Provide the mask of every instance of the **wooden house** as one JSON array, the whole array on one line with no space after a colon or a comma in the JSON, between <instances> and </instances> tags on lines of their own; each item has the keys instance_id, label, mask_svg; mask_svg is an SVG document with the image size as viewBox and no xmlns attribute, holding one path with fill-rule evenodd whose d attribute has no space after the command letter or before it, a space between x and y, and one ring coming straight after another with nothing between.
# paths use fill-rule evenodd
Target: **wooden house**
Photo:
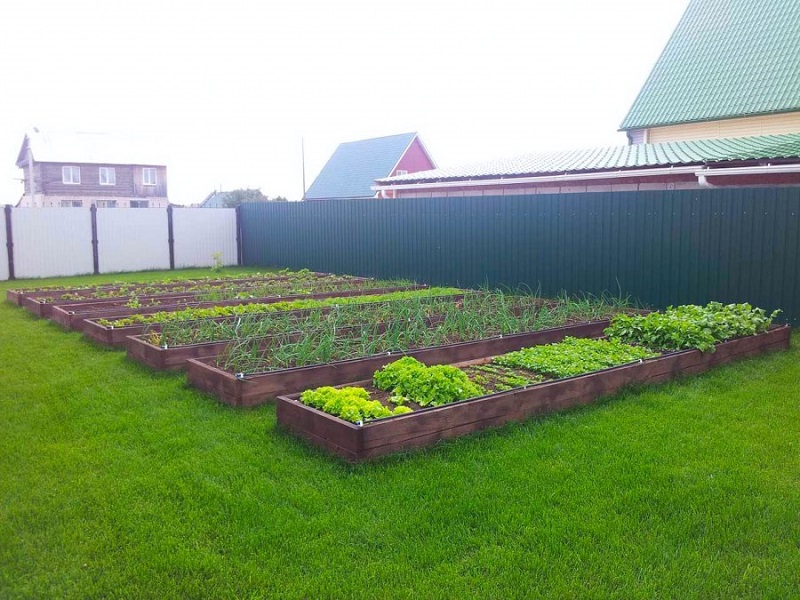
<instances>
[{"instance_id":1,"label":"wooden house","mask_svg":"<svg viewBox=\"0 0 800 600\"><path fill-rule=\"evenodd\" d=\"M34 128L24 139L15 164L24 171L24 193L17 206L24 207L89 207L94 205L100 208L156 208L168 206L166 162L152 150L137 140L96 133L46 133Z\"/></svg>"}]
</instances>

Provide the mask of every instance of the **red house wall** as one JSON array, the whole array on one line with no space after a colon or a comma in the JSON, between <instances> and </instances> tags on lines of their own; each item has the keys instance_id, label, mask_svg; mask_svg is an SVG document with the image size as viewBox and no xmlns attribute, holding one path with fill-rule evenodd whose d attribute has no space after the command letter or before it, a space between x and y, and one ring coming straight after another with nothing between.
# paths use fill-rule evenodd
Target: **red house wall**
<instances>
[{"instance_id":1,"label":"red house wall","mask_svg":"<svg viewBox=\"0 0 800 600\"><path fill-rule=\"evenodd\" d=\"M428 156L418 138L414 138L409 147L401 158L394 170L389 176L394 176L398 170L405 170L409 173L412 173L432 169L436 167Z\"/></svg>"}]
</instances>

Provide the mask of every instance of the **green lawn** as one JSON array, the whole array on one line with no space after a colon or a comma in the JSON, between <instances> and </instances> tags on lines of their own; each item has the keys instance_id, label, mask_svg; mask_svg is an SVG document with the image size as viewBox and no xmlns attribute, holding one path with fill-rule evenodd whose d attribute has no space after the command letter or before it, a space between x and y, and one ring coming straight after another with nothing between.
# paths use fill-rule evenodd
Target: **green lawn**
<instances>
[{"instance_id":1,"label":"green lawn","mask_svg":"<svg viewBox=\"0 0 800 600\"><path fill-rule=\"evenodd\" d=\"M187 387L183 373L157 374L126 360L124 352L106 350L2 301L0 321L0 598L537 598L788 598L800 595L800 338L795 334L791 351L720 368L712 373L650 389L632 390L596 405L438 445L434 448L350 467L277 430L274 406L237 411Z\"/></svg>"}]
</instances>

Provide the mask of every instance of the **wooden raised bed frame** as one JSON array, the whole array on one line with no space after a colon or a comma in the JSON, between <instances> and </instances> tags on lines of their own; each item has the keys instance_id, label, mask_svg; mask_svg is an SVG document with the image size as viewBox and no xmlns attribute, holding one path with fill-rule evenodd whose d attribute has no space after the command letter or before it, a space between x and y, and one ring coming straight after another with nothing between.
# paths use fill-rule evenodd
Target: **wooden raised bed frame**
<instances>
[{"instance_id":1,"label":"wooden raised bed frame","mask_svg":"<svg viewBox=\"0 0 800 600\"><path fill-rule=\"evenodd\" d=\"M204 359L215 358L224 352L228 346L237 340L228 339L192 344L178 345L170 347L157 346L149 342L142 336L129 336L125 339L128 358L157 370L172 370L185 368L187 359ZM427 327L432 327L442 321L442 316L426 318ZM355 331L356 327L352 326L337 329L337 334L344 334ZM273 337L269 335L250 338L250 340L260 340L265 344ZM303 334L302 331L292 335L289 341L293 343L299 340ZM385 331L387 323L377 323L377 332L381 333ZM453 302L457 301L455 296Z\"/></svg>"},{"instance_id":2,"label":"wooden raised bed frame","mask_svg":"<svg viewBox=\"0 0 800 600\"><path fill-rule=\"evenodd\" d=\"M108 291L113 291L123 289L121 285L100 286L72 289L58 288L27 292L20 290L7 290L7 301L19 306L23 306L39 317L49 318L53 306L66 306L94 301L93 299L73 300L54 302L39 302L34 298L49 298L73 291L90 291L101 289ZM191 279L160 284L156 283L151 284L140 282L133 282L125 288L145 287L156 288L164 290L164 294L149 294L148 298L156 296L162 297L173 294L170 290L195 283L214 287L240 283L257 283L269 281L283 281L291 278L287 274L254 278L210 279ZM101 299L104 300L129 300L131 295ZM313 272L312 276L319 278L329 276L333 274ZM354 277L355 281L368 280L368 278Z\"/></svg>"},{"instance_id":3,"label":"wooden raised bed frame","mask_svg":"<svg viewBox=\"0 0 800 600\"><path fill-rule=\"evenodd\" d=\"M189 384L216 395L222 402L239 407L255 406L285 395L324 385L336 385L371 377L375 371L402 356L412 356L428 365L468 361L513 351L528 346L561 341L565 336L584 337L595 337L601 335L604 329L609 326L609 319L586 323L461 343L438 346L310 366L286 369L252 375L240 379L234 374L213 365L215 359L190 359L186 361Z\"/></svg>"},{"instance_id":4,"label":"wooden raised bed frame","mask_svg":"<svg viewBox=\"0 0 800 600\"><path fill-rule=\"evenodd\" d=\"M74 312L55 305L50 318L65 328L84 331L88 319L119 319L138 314L152 314L160 312L175 312L190 308L207 308L256 304L271 304L284 301L289 302L300 300L312 300L339 297L365 296L405 291L424 290L428 286L415 284L409 286L343 290L300 295L272 296L257 298L224 300L144 307L136 309L130 308L124 308L104 309ZM123 336L121 343L126 343ZM94 339L94 335L88 334Z\"/></svg>"},{"instance_id":5,"label":"wooden raised bed frame","mask_svg":"<svg viewBox=\"0 0 800 600\"><path fill-rule=\"evenodd\" d=\"M375 421L357 426L299 402L299 394L278 397L277 402L277 420L279 426L349 461L356 462L407 449L429 446L440 440L468 434L487 428L593 402L603 396L613 394L629 384L654 383L705 371L717 365L769 352L789 349L791 327L779 326L758 335L722 342L712 354L689 350L666 354L656 358L575 377L552 381L435 407L418 410L412 413ZM351 382L349 385L363 385L368 382Z\"/></svg>"}]
</instances>

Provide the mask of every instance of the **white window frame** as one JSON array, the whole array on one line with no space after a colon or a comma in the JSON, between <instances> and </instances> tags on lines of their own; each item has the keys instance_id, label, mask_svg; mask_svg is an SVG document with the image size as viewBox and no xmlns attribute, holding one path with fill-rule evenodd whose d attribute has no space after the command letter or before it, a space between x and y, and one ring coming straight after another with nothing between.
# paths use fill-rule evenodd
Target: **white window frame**
<instances>
[{"instance_id":1,"label":"white window frame","mask_svg":"<svg viewBox=\"0 0 800 600\"><path fill-rule=\"evenodd\" d=\"M149 186L157 186L157 169L153 167L143 167L142 172L142 184ZM152 172L152 178L147 176Z\"/></svg>"},{"instance_id":2,"label":"white window frame","mask_svg":"<svg viewBox=\"0 0 800 600\"><path fill-rule=\"evenodd\" d=\"M408 174L408 170L402 169L397 169L395 173L395 176L406 175Z\"/></svg>"},{"instance_id":3,"label":"white window frame","mask_svg":"<svg viewBox=\"0 0 800 600\"><path fill-rule=\"evenodd\" d=\"M60 208L78 208L83 207L83 202L80 200L60 200Z\"/></svg>"},{"instance_id":4,"label":"white window frame","mask_svg":"<svg viewBox=\"0 0 800 600\"><path fill-rule=\"evenodd\" d=\"M115 167L104 167L100 166L98 173L98 180L100 185L106 185L111 186L116 185ZM104 178L104 174L107 176Z\"/></svg>"},{"instance_id":5,"label":"white window frame","mask_svg":"<svg viewBox=\"0 0 800 600\"><path fill-rule=\"evenodd\" d=\"M62 168L62 183L68 185L80 185L81 181L80 170L80 166L73 166L64 165ZM77 173L77 179L75 176Z\"/></svg>"},{"instance_id":6,"label":"white window frame","mask_svg":"<svg viewBox=\"0 0 800 600\"><path fill-rule=\"evenodd\" d=\"M117 208L118 204L117 205L117 200L97 200L95 205L99 208Z\"/></svg>"},{"instance_id":7,"label":"white window frame","mask_svg":"<svg viewBox=\"0 0 800 600\"><path fill-rule=\"evenodd\" d=\"M130 208L149 208L150 204L148 200L131 200L130 203Z\"/></svg>"}]
</instances>

